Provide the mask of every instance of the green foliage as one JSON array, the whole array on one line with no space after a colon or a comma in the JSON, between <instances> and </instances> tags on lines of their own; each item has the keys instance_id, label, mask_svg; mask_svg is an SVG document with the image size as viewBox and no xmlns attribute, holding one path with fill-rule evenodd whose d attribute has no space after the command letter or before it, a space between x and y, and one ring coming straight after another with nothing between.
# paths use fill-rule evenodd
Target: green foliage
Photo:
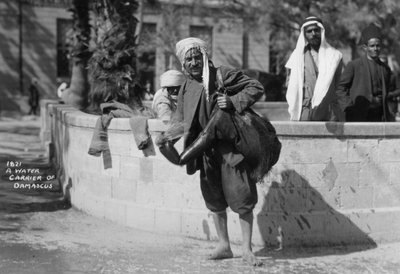
<instances>
[{"instance_id":1,"label":"green foliage","mask_svg":"<svg viewBox=\"0 0 400 274\"><path fill-rule=\"evenodd\" d=\"M89 96L90 108L91 111L98 112L100 108L100 104L106 102L113 100L131 105L137 104L141 104L138 92L136 71L135 70L136 51L135 31L138 20L133 16L138 7L138 2L131 0L107 0L105 1L97 1L94 7L98 21L97 35L98 36L93 55L89 61L89 67L91 87Z\"/></svg>"}]
</instances>

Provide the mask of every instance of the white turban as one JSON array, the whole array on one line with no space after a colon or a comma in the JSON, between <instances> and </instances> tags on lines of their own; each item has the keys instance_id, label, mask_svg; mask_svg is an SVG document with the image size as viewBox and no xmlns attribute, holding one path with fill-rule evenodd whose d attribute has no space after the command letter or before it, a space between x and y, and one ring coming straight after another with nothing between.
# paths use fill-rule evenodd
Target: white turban
<instances>
[{"instance_id":1,"label":"white turban","mask_svg":"<svg viewBox=\"0 0 400 274\"><path fill-rule=\"evenodd\" d=\"M176 44L176 54L181 63L183 68L186 53L191 49L198 49L202 53L203 59L203 69L202 74L203 86L205 90L207 101L209 100L209 66L207 48L207 43L204 41L198 38L193 37L189 37L180 41Z\"/></svg>"},{"instance_id":2,"label":"white turban","mask_svg":"<svg viewBox=\"0 0 400 274\"><path fill-rule=\"evenodd\" d=\"M169 87L178 86L182 85L185 80L185 77L182 72L175 70L169 70L165 72L160 76L160 84L162 88Z\"/></svg>"}]
</instances>

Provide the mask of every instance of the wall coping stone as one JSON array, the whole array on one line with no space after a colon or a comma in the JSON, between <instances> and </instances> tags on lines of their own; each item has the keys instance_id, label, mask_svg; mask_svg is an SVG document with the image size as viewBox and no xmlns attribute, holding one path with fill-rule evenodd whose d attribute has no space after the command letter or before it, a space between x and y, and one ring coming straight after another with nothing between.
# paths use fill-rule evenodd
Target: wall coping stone
<instances>
[{"instance_id":1,"label":"wall coping stone","mask_svg":"<svg viewBox=\"0 0 400 274\"><path fill-rule=\"evenodd\" d=\"M374 137L379 138L400 137L400 122L380 122L376 123L368 122L329 122L275 121L271 121L275 128L279 136L303 137L322 136L342 138L349 136L355 137L370 138ZM99 116L85 113L67 105L57 104L51 104L49 108L50 113L56 113L62 123L72 126L77 127L94 128L96 122ZM131 131L128 118L113 118L108 129L118 131ZM167 129L169 125L158 119L148 119L149 132L161 132Z\"/></svg>"}]
</instances>

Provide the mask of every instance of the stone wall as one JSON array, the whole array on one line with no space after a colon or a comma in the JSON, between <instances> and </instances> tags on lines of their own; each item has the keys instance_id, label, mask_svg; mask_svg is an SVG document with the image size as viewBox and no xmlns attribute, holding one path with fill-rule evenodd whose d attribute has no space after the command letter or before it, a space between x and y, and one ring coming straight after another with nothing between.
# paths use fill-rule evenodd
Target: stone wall
<instances>
[{"instance_id":1,"label":"stone wall","mask_svg":"<svg viewBox=\"0 0 400 274\"><path fill-rule=\"evenodd\" d=\"M400 123L334 123L273 121L283 146L280 160L263 182L258 184L259 200L254 213L255 217L253 242L257 245L294 246L341 244L374 244L400 240ZM182 235L203 239L215 239L216 235L211 217L205 206L200 192L198 174L187 176L184 167L175 166L162 157L156 147L142 152L137 148L127 119L113 119L108 130L112 162L112 168L104 170L102 157L95 157L87 154L97 116L86 114L62 104L42 104L42 113L49 116L53 156L59 167L59 177L74 207L99 217L109 219L121 224L145 230ZM239 221L236 214L229 212L229 230L233 241L239 242L241 238ZM167 127L160 121L149 120L149 129L153 138ZM182 150L182 140L177 145L178 150Z\"/></svg>"}]
</instances>

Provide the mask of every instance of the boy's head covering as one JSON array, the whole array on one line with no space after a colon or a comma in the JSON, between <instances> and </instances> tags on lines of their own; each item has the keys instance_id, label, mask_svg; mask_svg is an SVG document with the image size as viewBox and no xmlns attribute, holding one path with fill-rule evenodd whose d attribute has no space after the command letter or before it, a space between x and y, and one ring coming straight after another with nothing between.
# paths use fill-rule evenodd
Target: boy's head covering
<instances>
[{"instance_id":1,"label":"boy's head covering","mask_svg":"<svg viewBox=\"0 0 400 274\"><path fill-rule=\"evenodd\" d=\"M202 54L203 60L203 64L202 79L204 90L205 88L206 96L207 100L209 100L209 64L207 48L207 43L204 41L198 38L193 37L189 37L189 38L184 39L177 42L176 47L176 54L181 63L183 68L186 53L190 50L193 49L198 49Z\"/></svg>"},{"instance_id":2,"label":"boy's head covering","mask_svg":"<svg viewBox=\"0 0 400 274\"><path fill-rule=\"evenodd\" d=\"M175 70L169 70L165 72L160 76L160 84L162 88L169 87L178 86L182 85L185 80L185 77L182 72Z\"/></svg>"},{"instance_id":3,"label":"boy's head covering","mask_svg":"<svg viewBox=\"0 0 400 274\"><path fill-rule=\"evenodd\" d=\"M364 29L361 34L361 38L359 43L360 45L365 44L367 44L368 41L373 38L382 39L381 29L374 24L372 23Z\"/></svg>"}]
</instances>

